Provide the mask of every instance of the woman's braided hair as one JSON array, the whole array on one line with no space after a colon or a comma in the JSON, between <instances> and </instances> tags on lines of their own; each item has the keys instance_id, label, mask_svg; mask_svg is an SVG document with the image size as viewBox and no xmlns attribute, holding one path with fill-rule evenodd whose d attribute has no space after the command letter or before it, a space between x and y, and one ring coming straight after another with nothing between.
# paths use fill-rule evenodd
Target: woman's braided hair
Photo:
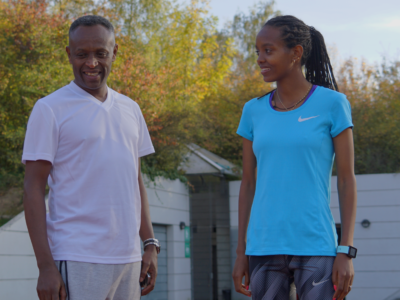
<instances>
[{"instance_id":1,"label":"woman's braided hair","mask_svg":"<svg viewBox=\"0 0 400 300\"><path fill-rule=\"evenodd\" d=\"M277 16L267 21L264 26L269 26L279 28L282 33L282 38L288 48L292 48L300 44L303 48L303 55L301 61L301 65L305 67L306 78L310 83L326 87L338 91L338 87L335 79L330 61L322 34L312 26L308 26L302 21L293 16L287 15L283 16Z\"/></svg>"}]
</instances>

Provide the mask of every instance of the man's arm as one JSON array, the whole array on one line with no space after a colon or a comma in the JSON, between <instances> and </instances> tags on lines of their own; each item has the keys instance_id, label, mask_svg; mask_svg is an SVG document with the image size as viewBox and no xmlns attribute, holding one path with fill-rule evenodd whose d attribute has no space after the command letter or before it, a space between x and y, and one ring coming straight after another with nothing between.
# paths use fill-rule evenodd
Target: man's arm
<instances>
[{"instance_id":1,"label":"man's arm","mask_svg":"<svg viewBox=\"0 0 400 300\"><path fill-rule=\"evenodd\" d=\"M45 190L47 181L52 165L49 161L42 160L36 161L27 161L26 165L24 183L24 207L27 226L35 254L39 271L39 277L37 287L37 292L40 300L51 299L66 300L66 290L60 274L55 265L51 252L48 241L46 223Z\"/></svg>"},{"instance_id":2,"label":"man's arm","mask_svg":"<svg viewBox=\"0 0 400 300\"><path fill-rule=\"evenodd\" d=\"M143 241L150 238L154 238L154 234L150 216L149 204L148 202L147 193L143 181L141 173L140 164L140 159L139 157L138 178L141 200L141 224L139 233L142 240ZM147 287L142 290L142 296L146 295L151 292L154 288L157 275L157 253L155 245L148 245L145 249L142 259L142 268L140 278L140 282L143 281L147 273L150 273L151 277L150 281Z\"/></svg>"}]
</instances>

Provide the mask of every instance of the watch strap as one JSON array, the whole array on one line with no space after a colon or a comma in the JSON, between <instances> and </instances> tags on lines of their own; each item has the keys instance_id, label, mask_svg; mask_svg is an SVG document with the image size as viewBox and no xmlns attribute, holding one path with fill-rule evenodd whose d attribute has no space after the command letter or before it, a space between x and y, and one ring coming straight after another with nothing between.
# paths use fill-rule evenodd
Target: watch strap
<instances>
[{"instance_id":1,"label":"watch strap","mask_svg":"<svg viewBox=\"0 0 400 300\"><path fill-rule=\"evenodd\" d=\"M349 253L350 247L348 246L338 246L337 249L337 253L343 253L348 255Z\"/></svg>"},{"instance_id":2,"label":"watch strap","mask_svg":"<svg viewBox=\"0 0 400 300\"><path fill-rule=\"evenodd\" d=\"M345 254L349 257L352 258L356 258L357 253L357 249L351 246L338 246L337 249L337 253L341 253Z\"/></svg>"}]
</instances>

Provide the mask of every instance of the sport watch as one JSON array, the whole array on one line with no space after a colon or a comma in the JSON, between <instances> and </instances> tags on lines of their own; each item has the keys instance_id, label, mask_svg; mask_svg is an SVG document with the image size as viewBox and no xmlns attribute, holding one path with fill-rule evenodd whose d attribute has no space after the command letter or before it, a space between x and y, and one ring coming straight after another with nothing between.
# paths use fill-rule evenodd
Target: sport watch
<instances>
[{"instance_id":1,"label":"sport watch","mask_svg":"<svg viewBox=\"0 0 400 300\"><path fill-rule=\"evenodd\" d=\"M157 254L161 253L160 252L160 248L161 250L160 244L158 240L154 238L149 238L151 239L148 239L144 241L143 242L143 249L144 249L149 245L154 245L156 248Z\"/></svg>"},{"instance_id":2,"label":"sport watch","mask_svg":"<svg viewBox=\"0 0 400 300\"><path fill-rule=\"evenodd\" d=\"M349 258L356 258L357 253L357 249L351 246L338 246L337 249L337 253L342 253L346 254Z\"/></svg>"}]
</instances>

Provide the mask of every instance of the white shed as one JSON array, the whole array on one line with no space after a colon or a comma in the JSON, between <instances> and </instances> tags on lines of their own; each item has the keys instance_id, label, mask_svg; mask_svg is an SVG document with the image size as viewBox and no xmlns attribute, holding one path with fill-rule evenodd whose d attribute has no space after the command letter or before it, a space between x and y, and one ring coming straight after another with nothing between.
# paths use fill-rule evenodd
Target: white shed
<instances>
[{"instance_id":1,"label":"white shed","mask_svg":"<svg viewBox=\"0 0 400 300\"><path fill-rule=\"evenodd\" d=\"M353 288L346 300L400 300L400 174L373 174L371 175L356 175L357 181L358 200L354 242L355 246L358 250L357 258L353 261L356 274L353 284ZM333 176L332 180L331 209L336 222L340 224L340 219L337 188L336 186L337 178ZM361 223L366 219L364 226L370 225L364 229Z\"/></svg>"},{"instance_id":2,"label":"white shed","mask_svg":"<svg viewBox=\"0 0 400 300\"><path fill-rule=\"evenodd\" d=\"M187 186L178 180L174 181L158 178L155 183L146 181L146 186L150 207L150 212L156 238L160 239L162 251L159 256L159 273L155 290L150 294L142 299L174 300L178 299L187 300L191 299L191 279L190 258L185 257L184 231L179 226L181 222L189 224L189 196ZM36 287L38 272L36 261L28 234L24 216L24 211L0 228L0 300L37 300Z\"/></svg>"},{"instance_id":3,"label":"white shed","mask_svg":"<svg viewBox=\"0 0 400 300\"><path fill-rule=\"evenodd\" d=\"M400 300L400 174L373 174L371 175L356 175L358 196L357 212L354 241L355 246L358 250L357 258L353 260L355 271L355 277L351 293L347 296L345 300ZM238 215L238 198L241 181L230 181L230 211L231 233L231 255L232 267L236 256L235 252L237 241ZM332 176L331 210L337 224L340 224L340 219L337 186L337 178ZM247 299L234 292L232 300Z\"/></svg>"}]
</instances>

